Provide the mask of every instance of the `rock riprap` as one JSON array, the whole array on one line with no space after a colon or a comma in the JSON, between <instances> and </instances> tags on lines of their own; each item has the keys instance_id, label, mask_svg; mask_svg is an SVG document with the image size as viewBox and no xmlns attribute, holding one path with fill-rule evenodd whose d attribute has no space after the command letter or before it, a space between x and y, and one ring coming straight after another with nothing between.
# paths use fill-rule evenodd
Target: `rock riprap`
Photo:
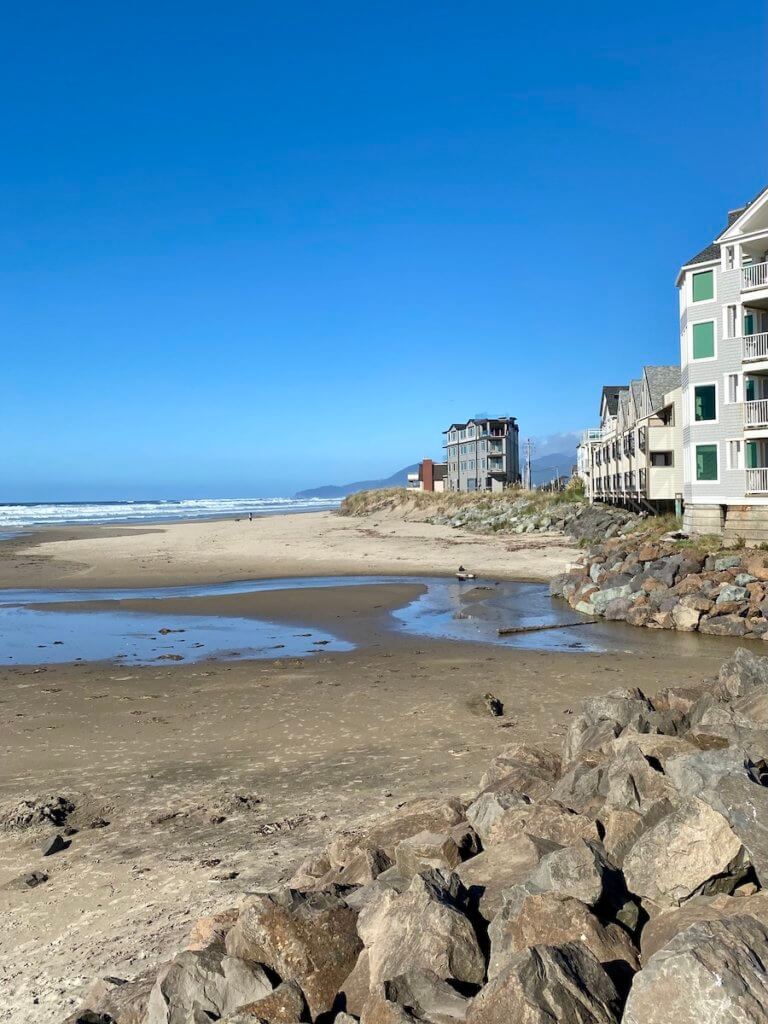
<instances>
[{"instance_id":1,"label":"rock riprap","mask_svg":"<svg viewBox=\"0 0 768 1024\"><path fill-rule=\"evenodd\" d=\"M768 661L740 648L723 665L717 678L696 687L670 687L651 698L634 688L585 699L560 751L519 744L501 752L490 764L477 792L468 799L426 798L409 802L376 822L339 832L300 867L286 887L246 897L242 904L196 922L185 950L132 979L106 978L96 981L81 1011L68 1020L92 1024L201 1024L208 1021L271 1024L509 1024L714 1024L725 1020L754 1024L768 1020L768 719Z\"/></svg>"}]
</instances>

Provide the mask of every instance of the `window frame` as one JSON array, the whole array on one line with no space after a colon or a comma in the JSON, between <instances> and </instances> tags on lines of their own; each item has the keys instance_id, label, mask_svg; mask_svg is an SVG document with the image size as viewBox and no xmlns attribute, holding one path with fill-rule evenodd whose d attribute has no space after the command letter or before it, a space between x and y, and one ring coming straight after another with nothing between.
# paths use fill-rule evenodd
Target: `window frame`
<instances>
[{"instance_id":1,"label":"window frame","mask_svg":"<svg viewBox=\"0 0 768 1024\"><path fill-rule=\"evenodd\" d=\"M723 404L731 406L743 403L744 399L744 376L742 371L731 371L724 374L723 400ZM729 382L732 377L736 377L736 398L731 401L730 394L730 387ZM698 422L711 422L709 421L695 421Z\"/></svg>"},{"instance_id":2,"label":"window frame","mask_svg":"<svg viewBox=\"0 0 768 1024\"><path fill-rule=\"evenodd\" d=\"M709 442L702 442L698 444L694 444L692 453L693 457L693 465L692 482L696 484L702 484L707 485L720 483L720 464L719 445L717 441L711 441ZM699 478L697 474L697 453L700 448L711 448L715 449L717 470L715 478Z\"/></svg>"},{"instance_id":3,"label":"window frame","mask_svg":"<svg viewBox=\"0 0 768 1024\"><path fill-rule=\"evenodd\" d=\"M691 270L690 274L689 305L699 305L704 303L717 301L717 276L715 272L715 267L713 266L700 270ZM694 296L694 279L708 273L712 276L712 296L705 299L696 299Z\"/></svg>"},{"instance_id":4,"label":"window frame","mask_svg":"<svg viewBox=\"0 0 768 1024\"><path fill-rule=\"evenodd\" d=\"M693 383L691 389L691 422L694 426L699 425L706 425L717 424L719 421L719 413L718 390L717 381L702 381ZM712 387L714 390L714 401L715 417L712 419L696 419L696 391L701 388Z\"/></svg>"},{"instance_id":5,"label":"window frame","mask_svg":"<svg viewBox=\"0 0 768 1024\"><path fill-rule=\"evenodd\" d=\"M745 469L745 439L742 437L730 438L725 439L726 471L737 471ZM731 456L731 445L736 444L740 445L737 463L738 464L734 465Z\"/></svg>"},{"instance_id":6,"label":"window frame","mask_svg":"<svg viewBox=\"0 0 768 1024\"><path fill-rule=\"evenodd\" d=\"M717 321L716 317L709 317L689 322L689 360L698 364L716 360L718 355ZM711 356L695 357L694 340L695 328L700 325L712 323L712 343L713 353Z\"/></svg>"}]
</instances>

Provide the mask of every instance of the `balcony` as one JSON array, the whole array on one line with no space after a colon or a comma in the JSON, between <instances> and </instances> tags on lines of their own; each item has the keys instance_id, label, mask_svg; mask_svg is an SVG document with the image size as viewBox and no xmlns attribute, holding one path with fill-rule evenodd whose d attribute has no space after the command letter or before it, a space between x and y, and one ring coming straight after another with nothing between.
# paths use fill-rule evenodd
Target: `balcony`
<instances>
[{"instance_id":1,"label":"balcony","mask_svg":"<svg viewBox=\"0 0 768 1024\"><path fill-rule=\"evenodd\" d=\"M768 287L768 261L759 263L751 264L741 268L741 291L747 291L759 288L764 288Z\"/></svg>"},{"instance_id":2,"label":"balcony","mask_svg":"<svg viewBox=\"0 0 768 1024\"><path fill-rule=\"evenodd\" d=\"M768 399L762 399L754 401L748 401L744 403L744 421L745 427L759 427L768 425Z\"/></svg>"},{"instance_id":3,"label":"balcony","mask_svg":"<svg viewBox=\"0 0 768 1024\"><path fill-rule=\"evenodd\" d=\"M747 479L746 486L747 493L754 493L761 494L768 493L768 467L764 468L747 469L746 472Z\"/></svg>"},{"instance_id":4,"label":"balcony","mask_svg":"<svg viewBox=\"0 0 768 1024\"><path fill-rule=\"evenodd\" d=\"M768 360L768 333L763 333L759 334L751 335L743 337L743 361Z\"/></svg>"}]
</instances>

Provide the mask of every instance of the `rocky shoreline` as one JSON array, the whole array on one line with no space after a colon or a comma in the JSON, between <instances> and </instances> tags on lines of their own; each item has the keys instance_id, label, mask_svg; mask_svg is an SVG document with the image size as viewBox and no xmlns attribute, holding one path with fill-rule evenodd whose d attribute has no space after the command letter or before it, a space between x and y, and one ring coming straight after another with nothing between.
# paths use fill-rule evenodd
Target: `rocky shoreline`
<instances>
[{"instance_id":1,"label":"rocky shoreline","mask_svg":"<svg viewBox=\"0 0 768 1024\"><path fill-rule=\"evenodd\" d=\"M725 1019L755 1024L768 1017L768 766L768 660L739 648L716 677L696 687L671 686L651 699L635 688L586 699L571 724L561 753L530 744L513 746L493 759L473 798L422 799L408 802L370 827L343 831L303 865L284 889L250 896L241 906L197 921L186 948L170 961L133 979L101 978L71 1022L91 1024L200 1024L213 1020L275 1024L417 1024L505 1024L516 1020L530 1024L684 1024Z\"/></svg>"},{"instance_id":2,"label":"rocky shoreline","mask_svg":"<svg viewBox=\"0 0 768 1024\"><path fill-rule=\"evenodd\" d=\"M550 594L565 599L575 611L640 626L758 639L768 639L768 553L755 549L726 550L709 555L691 543L674 538L647 540L638 534L624 538L608 540L594 547L563 574L550 581Z\"/></svg>"}]
</instances>

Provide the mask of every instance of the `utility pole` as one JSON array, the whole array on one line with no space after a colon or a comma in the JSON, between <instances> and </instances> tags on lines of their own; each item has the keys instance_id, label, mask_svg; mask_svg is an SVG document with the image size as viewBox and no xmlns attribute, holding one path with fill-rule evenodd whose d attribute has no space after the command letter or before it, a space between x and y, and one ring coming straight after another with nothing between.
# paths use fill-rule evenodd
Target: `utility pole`
<instances>
[{"instance_id":1,"label":"utility pole","mask_svg":"<svg viewBox=\"0 0 768 1024\"><path fill-rule=\"evenodd\" d=\"M533 447L533 441L529 437L524 443L525 459L524 478L524 484L527 490L532 490L532 469L531 458Z\"/></svg>"}]
</instances>

